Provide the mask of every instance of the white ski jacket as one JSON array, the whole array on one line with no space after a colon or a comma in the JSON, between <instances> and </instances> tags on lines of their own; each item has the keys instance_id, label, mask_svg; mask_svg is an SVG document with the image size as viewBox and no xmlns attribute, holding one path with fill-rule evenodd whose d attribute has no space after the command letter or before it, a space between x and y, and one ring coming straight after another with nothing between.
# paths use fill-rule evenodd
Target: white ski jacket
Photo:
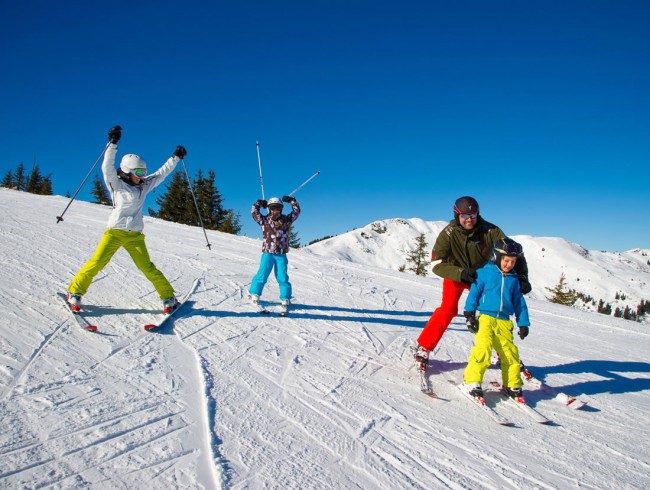
<instances>
[{"instance_id":1,"label":"white ski jacket","mask_svg":"<svg viewBox=\"0 0 650 490\"><path fill-rule=\"evenodd\" d=\"M105 183L110 193L114 208L107 223L107 228L128 231L142 232L144 227L143 218L143 209L146 197L149 192L162 183L167 176L174 170L177 163L180 159L176 156L171 157L154 173L145 177L139 185L130 185L122 180L118 175L115 166L115 159L117 151L117 144L109 144L104 156L102 168Z\"/></svg>"}]
</instances>

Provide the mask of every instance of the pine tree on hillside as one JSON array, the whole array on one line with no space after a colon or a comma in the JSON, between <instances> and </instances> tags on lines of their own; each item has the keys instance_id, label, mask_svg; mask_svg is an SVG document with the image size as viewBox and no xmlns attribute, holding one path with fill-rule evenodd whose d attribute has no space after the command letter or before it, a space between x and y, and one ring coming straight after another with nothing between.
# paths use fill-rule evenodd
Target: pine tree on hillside
<instances>
[{"instance_id":1,"label":"pine tree on hillside","mask_svg":"<svg viewBox=\"0 0 650 490\"><path fill-rule=\"evenodd\" d=\"M198 220L194 206L192 197L188 183L181 171L176 171L173 175L171 180L167 186L167 191L155 199L156 204L160 207L157 212L149 211L150 215L164 220L183 224L196 225Z\"/></svg>"},{"instance_id":2,"label":"pine tree on hillside","mask_svg":"<svg viewBox=\"0 0 650 490\"><path fill-rule=\"evenodd\" d=\"M226 218L226 212L223 207L223 198L221 194L215 186L215 173L212 169L208 171L208 178L204 177L200 168L197 177L193 184L193 188L204 225L206 229L215 230L220 230ZM200 225L199 219L195 211L196 224Z\"/></svg>"},{"instance_id":3,"label":"pine tree on hillside","mask_svg":"<svg viewBox=\"0 0 650 490\"><path fill-rule=\"evenodd\" d=\"M223 222L219 230L219 231L236 235L240 233L242 227L241 222L241 218L239 213L236 213L230 209L226 211L226 217Z\"/></svg>"},{"instance_id":4,"label":"pine tree on hillside","mask_svg":"<svg viewBox=\"0 0 650 490\"><path fill-rule=\"evenodd\" d=\"M39 194L44 195L53 195L53 189L52 184L51 175L49 175L44 178Z\"/></svg>"},{"instance_id":5,"label":"pine tree on hillside","mask_svg":"<svg viewBox=\"0 0 650 490\"><path fill-rule=\"evenodd\" d=\"M30 193L35 194L39 194L43 184L44 178L40 171L39 165L35 163L26 181L24 191Z\"/></svg>"},{"instance_id":6,"label":"pine tree on hillside","mask_svg":"<svg viewBox=\"0 0 650 490\"><path fill-rule=\"evenodd\" d=\"M553 303L560 304L568 306L572 306L575 302L577 298L577 295L575 291L569 290L566 286L566 279L563 273L562 273L558 284L553 288L545 288L552 293L552 296L548 298L548 301Z\"/></svg>"},{"instance_id":7,"label":"pine tree on hillside","mask_svg":"<svg viewBox=\"0 0 650 490\"><path fill-rule=\"evenodd\" d=\"M151 216L174 222L195 226L203 226L207 229L237 234L241 231L240 216L233 211L223 208L223 198L215 184L215 172L210 170L206 178L200 168L196 178L192 183L191 189L187 179L185 173L180 171L175 172L165 192L154 201L159 205L158 211L148 209ZM197 213L197 206L200 213L200 219ZM196 205L193 198L196 197Z\"/></svg>"},{"instance_id":8,"label":"pine tree on hillside","mask_svg":"<svg viewBox=\"0 0 650 490\"><path fill-rule=\"evenodd\" d=\"M298 234L295 230L293 224L292 224L289 231L290 232L289 241L289 246L292 248L299 248L301 247L300 240L298 236Z\"/></svg>"},{"instance_id":9,"label":"pine tree on hillside","mask_svg":"<svg viewBox=\"0 0 650 490\"><path fill-rule=\"evenodd\" d=\"M112 204L106 188L102 179L96 174L93 180L93 185L92 194L95 198L95 203L105 205L111 206Z\"/></svg>"},{"instance_id":10,"label":"pine tree on hillside","mask_svg":"<svg viewBox=\"0 0 650 490\"><path fill-rule=\"evenodd\" d=\"M13 171L9 170L5 176L0 184L1 187L10 188L10 189L14 188L14 178Z\"/></svg>"},{"instance_id":11,"label":"pine tree on hillside","mask_svg":"<svg viewBox=\"0 0 650 490\"><path fill-rule=\"evenodd\" d=\"M25 190L25 187L27 182L27 178L25 174L25 168L23 163L21 162L18 166L14 175L14 189L21 191Z\"/></svg>"},{"instance_id":12,"label":"pine tree on hillside","mask_svg":"<svg viewBox=\"0 0 650 490\"><path fill-rule=\"evenodd\" d=\"M429 264L427 247L428 245L425 237L425 233L420 233L415 240L415 249L407 252L406 257L406 262L411 265L405 269L413 272L417 275L422 276L426 276L428 272L427 268Z\"/></svg>"}]
</instances>

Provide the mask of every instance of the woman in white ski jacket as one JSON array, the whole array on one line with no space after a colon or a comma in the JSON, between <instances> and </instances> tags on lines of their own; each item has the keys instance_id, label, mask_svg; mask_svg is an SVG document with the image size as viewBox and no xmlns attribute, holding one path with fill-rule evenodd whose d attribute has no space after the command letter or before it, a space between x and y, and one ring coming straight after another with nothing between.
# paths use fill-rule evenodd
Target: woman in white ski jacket
<instances>
[{"instance_id":1,"label":"woman in white ski jacket","mask_svg":"<svg viewBox=\"0 0 650 490\"><path fill-rule=\"evenodd\" d=\"M187 152L182 146L178 146L172 156L153 174L147 176L146 161L136 154L127 154L122 158L119 169L115 170L115 159L117 151L117 143L121 137L121 126L115 126L109 130L109 144L105 152L102 167L103 177L112 199L114 208L109 218L106 230L94 254L73 279L68 289L68 301L74 311L80 311L82 297L87 291L93 279L108 263L119 248L124 247L134 261L136 265L152 283L163 303L163 312L168 313L174 309L177 302L171 284L152 262L146 247L143 231L143 208L147 194L161 183L174 169L178 161L186 156Z\"/></svg>"}]
</instances>

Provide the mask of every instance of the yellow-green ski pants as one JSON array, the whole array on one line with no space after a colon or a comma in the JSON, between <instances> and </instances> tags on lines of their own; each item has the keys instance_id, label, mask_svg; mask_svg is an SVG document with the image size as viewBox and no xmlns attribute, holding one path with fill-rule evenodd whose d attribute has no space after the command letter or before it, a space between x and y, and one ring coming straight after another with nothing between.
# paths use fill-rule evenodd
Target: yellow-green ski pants
<instances>
[{"instance_id":1,"label":"yellow-green ski pants","mask_svg":"<svg viewBox=\"0 0 650 490\"><path fill-rule=\"evenodd\" d=\"M522 386L520 371L520 362L518 349L513 341L513 321L495 318L482 313L478 319L479 329L475 337L475 344L471 351L468 363L464 373L464 380L466 384L473 383L482 383L484 373L490 364L493 347L499 353L501 365L503 385L512 388Z\"/></svg>"},{"instance_id":2,"label":"yellow-green ski pants","mask_svg":"<svg viewBox=\"0 0 650 490\"><path fill-rule=\"evenodd\" d=\"M108 263L116 252L122 247L127 251L140 271L142 271L149 281L153 284L161 299L167 299L174 295L173 287L151 261L145 242L145 236L140 232L130 232L113 229L107 229L92 257L86 263L73 279L68 289L71 293L85 295L93 279Z\"/></svg>"}]
</instances>

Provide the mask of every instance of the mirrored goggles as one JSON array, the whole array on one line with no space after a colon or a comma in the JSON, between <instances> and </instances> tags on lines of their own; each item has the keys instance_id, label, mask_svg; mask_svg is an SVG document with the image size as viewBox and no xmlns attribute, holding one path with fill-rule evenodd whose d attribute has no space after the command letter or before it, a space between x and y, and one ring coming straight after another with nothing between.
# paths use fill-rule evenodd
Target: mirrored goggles
<instances>
[{"instance_id":1,"label":"mirrored goggles","mask_svg":"<svg viewBox=\"0 0 650 490\"><path fill-rule=\"evenodd\" d=\"M478 215L478 213L468 214L462 213L464 214L460 214L460 217L464 219L476 219Z\"/></svg>"},{"instance_id":2,"label":"mirrored goggles","mask_svg":"<svg viewBox=\"0 0 650 490\"><path fill-rule=\"evenodd\" d=\"M132 173L136 176L140 178L142 178L146 176L147 172L145 168L137 168L132 170Z\"/></svg>"}]
</instances>

